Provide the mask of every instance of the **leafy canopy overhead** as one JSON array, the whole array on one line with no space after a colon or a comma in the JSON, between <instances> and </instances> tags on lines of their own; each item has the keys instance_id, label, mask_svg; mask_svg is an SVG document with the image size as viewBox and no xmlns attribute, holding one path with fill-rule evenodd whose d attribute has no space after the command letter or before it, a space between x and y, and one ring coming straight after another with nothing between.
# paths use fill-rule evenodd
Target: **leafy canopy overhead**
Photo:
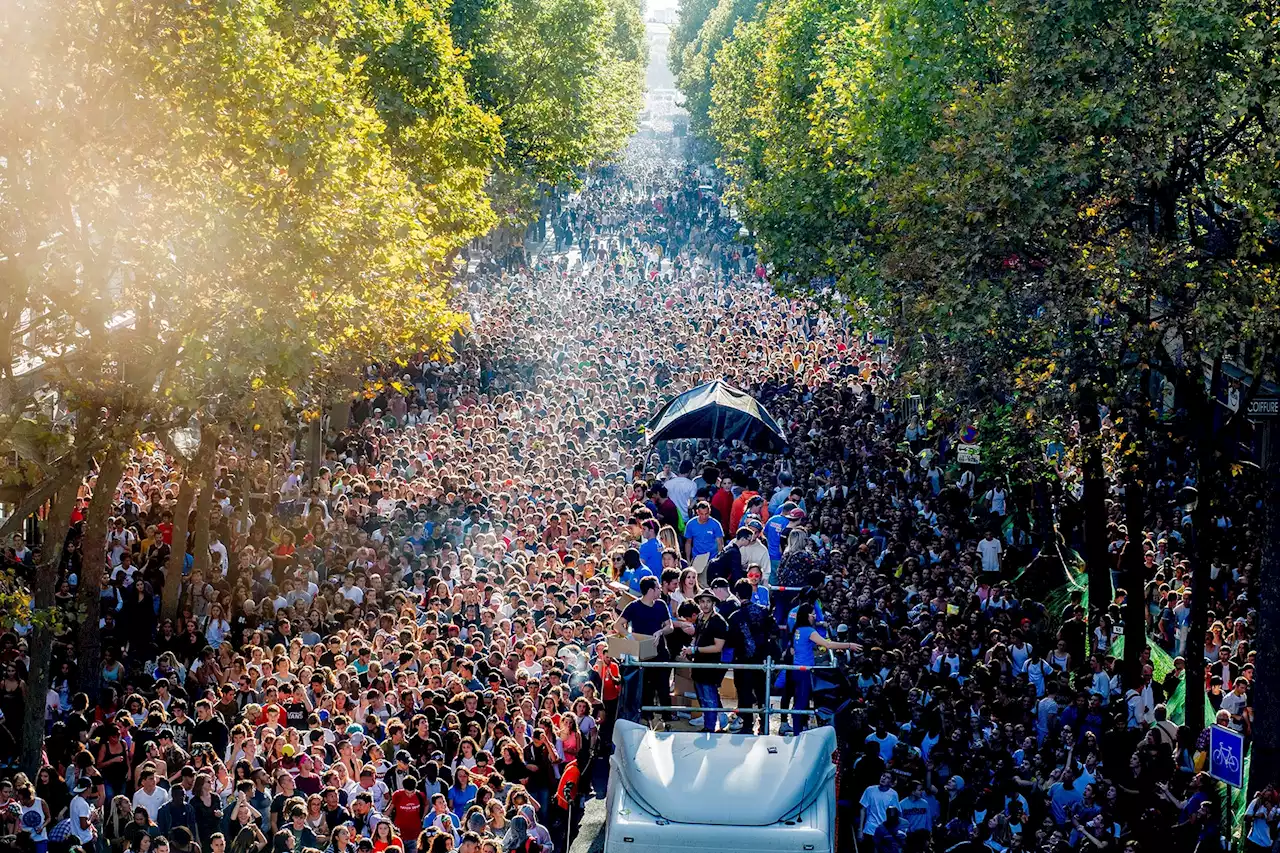
<instances>
[{"instance_id":1,"label":"leafy canopy overhead","mask_svg":"<svg viewBox=\"0 0 1280 853\"><path fill-rule=\"evenodd\" d=\"M516 220L528 214L531 196L541 186L575 185L586 167L617 152L634 130L641 99L647 47L639 0L453 0L450 22L456 42L470 59L465 74L473 100L500 118L504 149L496 164L495 192L502 216Z\"/></svg>"}]
</instances>

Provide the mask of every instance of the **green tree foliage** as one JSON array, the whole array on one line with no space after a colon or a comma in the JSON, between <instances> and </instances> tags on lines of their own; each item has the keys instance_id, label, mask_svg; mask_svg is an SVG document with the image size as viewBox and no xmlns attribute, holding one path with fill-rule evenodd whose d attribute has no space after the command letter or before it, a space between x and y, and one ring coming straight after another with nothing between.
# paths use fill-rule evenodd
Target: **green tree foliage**
<instances>
[{"instance_id":1,"label":"green tree foliage","mask_svg":"<svg viewBox=\"0 0 1280 853\"><path fill-rule=\"evenodd\" d=\"M451 8L451 25L456 42L470 59L464 76L476 102L500 118L504 150L498 161L493 186L500 217L513 222L527 217L541 187L576 184L583 170L594 161L614 155L633 131L641 96L648 49L638 0L455 0Z\"/></svg>"},{"instance_id":2,"label":"green tree foliage","mask_svg":"<svg viewBox=\"0 0 1280 853\"><path fill-rule=\"evenodd\" d=\"M201 486L204 507L218 439L234 424L242 437L318 410L369 361L391 361L425 349L442 356L466 317L452 308L448 269L453 253L499 221L490 202L494 172L510 172L509 138L525 146L517 157L555 163L553 179L620 146L637 107L644 44L634 0L515 9L504 24L524 34L522 64L502 66L501 73L529 72L505 93L501 110L476 98L468 83L469 60L455 44L444 7L417 0L208 0L183 4L151 0L12 0L0 14L0 51L8 60L0 73L0 284L0 448L21 461L3 472L6 483L26 492L5 533L56 496L72 495L96 459L108 475L145 434L164 441L171 427L201 426L201 452L182 458L185 506ZM9 622L28 593L0 578L0 601ZM51 631L34 634L33 673L47 670ZM89 515L104 518L116 484L102 482ZM62 522L51 524L45 557L56 568ZM97 601L96 571L88 571L80 596ZM39 737L29 742L28 766L39 757Z\"/></svg>"},{"instance_id":3,"label":"green tree foliage","mask_svg":"<svg viewBox=\"0 0 1280 853\"><path fill-rule=\"evenodd\" d=\"M713 9L717 6L717 0L683 0L679 5L677 12L677 22L671 29L668 51L668 64L673 74L678 76L682 68L685 50L694 40Z\"/></svg>"},{"instance_id":4,"label":"green tree foliage","mask_svg":"<svg viewBox=\"0 0 1280 853\"><path fill-rule=\"evenodd\" d=\"M685 107L690 115L690 129L697 137L713 145L725 141L711 131L710 116L712 97L713 71L719 51L733 38L735 30L740 23L752 20L763 14L765 4L758 0L718 0L698 29L695 37L682 47L680 59L672 66L677 76L677 84L685 98Z\"/></svg>"},{"instance_id":5,"label":"green tree foliage","mask_svg":"<svg viewBox=\"0 0 1280 853\"><path fill-rule=\"evenodd\" d=\"M1210 430L1223 361L1235 359L1258 375L1273 374L1280 324L1276 236L1280 213L1280 97L1277 93L1280 3L1236 0L1067 0L1063 2L935 0L778 0L753 33L755 49L721 50L716 56L733 67L715 68L713 125L741 209L770 263L800 286L833 278L845 294L897 330L912 357L995 383L1001 396L1021 396L1019 417L1040 418L1045 406L1073 405L1085 416L1101 400L1124 409L1139 404L1136 376L1148 365L1173 381L1190 416L1182 427L1199 462L1204 508L1233 453Z\"/></svg>"}]
</instances>

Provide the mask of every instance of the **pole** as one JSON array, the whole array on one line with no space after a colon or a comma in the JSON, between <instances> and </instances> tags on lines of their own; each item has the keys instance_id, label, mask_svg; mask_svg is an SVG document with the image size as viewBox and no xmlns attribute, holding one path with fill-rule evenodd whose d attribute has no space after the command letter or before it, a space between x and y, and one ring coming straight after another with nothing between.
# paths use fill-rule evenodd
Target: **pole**
<instances>
[{"instance_id":1,"label":"pole","mask_svg":"<svg viewBox=\"0 0 1280 853\"><path fill-rule=\"evenodd\" d=\"M572 814L577 797L575 790L572 797L568 801L566 828L566 843L564 849L566 853L570 850L572 839Z\"/></svg>"},{"instance_id":2,"label":"pole","mask_svg":"<svg viewBox=\"0 0 1280 853\"><path fill-rule=\"evenodd\" d=\"M766 658L765 665L765 679L763 703L764 709L762 716L764 725L762 733L767 735L771 733L771 725L773 666L772 656L771 655Z\"/></svg>"},{"instance_id":3,"label":"pole","mask_svg":"<svg viewBox=\"0 0 1280 853\"><path fill-rule=\"evenodd\" d=\"M1254 646L1258 651L1254 684L1253 756L1250 766L1250 794L1280 780L1280 654L1280 431L1271 420L1260 421L1264 472L1262 553L1256 581L1259 597L1257 605L1258 628Z\"/></svg>"}]
</instances>

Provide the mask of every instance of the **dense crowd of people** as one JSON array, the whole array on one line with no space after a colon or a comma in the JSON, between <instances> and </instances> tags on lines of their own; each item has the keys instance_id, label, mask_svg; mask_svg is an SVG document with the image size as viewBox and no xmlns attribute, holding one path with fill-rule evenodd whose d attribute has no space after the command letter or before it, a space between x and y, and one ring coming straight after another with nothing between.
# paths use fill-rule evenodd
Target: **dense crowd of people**
<instances>
[{"instance_id":1,"label":"dense crowd of people","mask_svg":"<svg viewBox=\"0 0 1280 853\"><path fill-rule=\"evenodd\" d=\"M0 781L0 818L23 846L121 853L563 852L571 811L602 782L623 682L606 637L618 630L656 637L659 657L725 665L691 672L697 708L719 708L726 669L771 658L809 666L852 651L840 792L851 817L841 827L866 850L1217 850L1225 834L1219 793L1204 773L1204 737L1172 722L1163 701L1190 666L1181 659L1171 678L1124 685L1109 648L1117 637L1117 612L1090 624L1075 601L1059 613L1018 592L1010 563L1026 549L1006 485L955 463L955 434L907 416L893 395L888 351L815 302L778 295L705 176L671 156L662 142L637 140L624 164L606 169L549 215L554 244L532 264L475 265L465 284L475 331L455 360L369 368L369 386L315 471L225 444L216 477L209 568L185 576L178 619L160 618L159 598L173 541L178 473L161 451L135 457L118 488L106 555L69 553L59 597L72 615L79 574L105 570L102 660L83 660L64 647L49 691L26 683L22 636L4 637L0 713L8 727L32 700L48 704L47 766ZM665 398L720 377L752 393L779 419L791 443L787 454L765 455L731 443L682 442L646 448L641 428ZM1215 574L1222 606L1207 647L1218 722L1247 732L1251 671L1245 561ZM1149 551L1151 632L1179 655L1188 627L1181 517L1161 514L1139 543ZM1249 806L1248 843L1270 848L1280 807L1270 790ZM811 710L812 673L792 672L776 694L790 711ZM704 711L692 722L709 730L766 731L761 717ZM745 669L733 674L740 707L763 702L763 676ZM672 705L670 674L645 672L645 704ZM30 566L35 544L15 540L6 557ZM813 724L799 714L773 721L783 735ZM97 674L94 697L73 689L85 667ZM1169 484L1187 475L1170 459Z\"/></svg>"}]
</instances>

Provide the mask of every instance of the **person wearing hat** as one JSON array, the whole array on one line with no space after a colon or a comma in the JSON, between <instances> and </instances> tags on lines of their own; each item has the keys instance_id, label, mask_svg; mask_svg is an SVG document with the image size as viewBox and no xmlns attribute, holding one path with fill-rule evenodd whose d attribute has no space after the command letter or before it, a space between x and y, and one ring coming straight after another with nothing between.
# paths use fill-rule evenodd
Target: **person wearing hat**
<instances>
[{"instance_id":1,"label":"person wearing hat","mask_svg":"<svg viewBox=\"0 0 1280 853\"><path fill-rule=\"evenodd\" d=\"M746 567L752 564L767 565L770 560L769 550L764 536L765 526L758 518L749 515L744 520L744 526L751 530L753 534L751 541L745 546L741 548L741 554L744 573Z\"/></svg>"},{"instance_id":2,"label":"person wearing hat","mask_svg":"<svg viewBox=\"0 0 1280 853\"><path fill-rule=\"evenodd\" d=\"M717 578L710 583L710 590L715 600L715 609L727 622L734 611L739 607L740 603L738 599L731 595L731 587L729 581L723 578Z\"/></svg>"},{"instance_id":3,"label":"person wearing hat","mask_svg":"<svg viewBox=\"0 0 1280 853\"><path fill-rule=\"evenodd\" d=\"M717 598L710 590L701 590L694 597L699 610L694 625L693 642L682 652L682 656L696 663L720 663L728 634L727 622L716 610ZM703 711L703 725L705 733L715 733L721 704L719 694L719 687L725 675L724 668L693 668L691 674L699 706Z\"/></svg>"},{"instance_id":4,"label":"person wearing hat","mask_svg":"<svg viewBox=\"0 0 1280 853\"><path fill-rule=\"evenodd\" d=\"M84 846L91 846L98 835L97 825L101 820L101 812L94 804L99 792L90 777L79 778L73 789L74 794L69 807L69 815L72 835Z\"/></svg>"},{"instance_id":5,"label":"person wearing hat","mask_svg":"<svg viewBox=\"0 0 1280 853\"><path fill-rule=\"evenodd\" d=\"M755 535L751 528L745 526L738 529L733 539L723 551L709 562L707 567L706 576L709 581L719 578L731 583L745 576L745 562L743 554L744 549L750 547L754 541Z\"/></svg>"}]
</instances>

